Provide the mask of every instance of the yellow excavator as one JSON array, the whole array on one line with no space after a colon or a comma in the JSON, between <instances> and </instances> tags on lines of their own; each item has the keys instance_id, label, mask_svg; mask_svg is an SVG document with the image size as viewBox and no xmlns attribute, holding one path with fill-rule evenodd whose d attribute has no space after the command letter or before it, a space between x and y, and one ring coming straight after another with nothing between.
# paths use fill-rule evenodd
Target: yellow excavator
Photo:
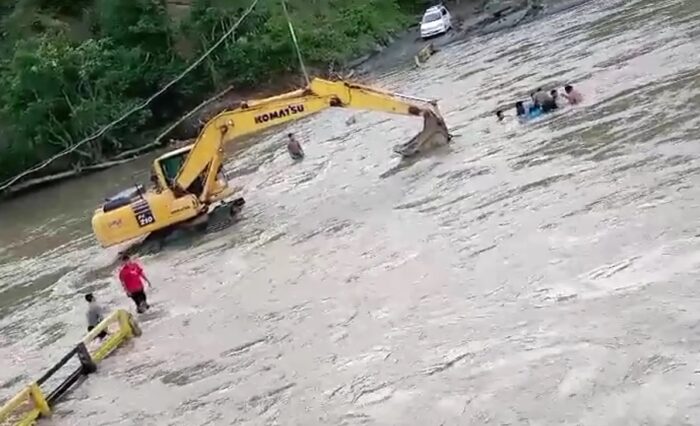
<instances>
[{"instance_id":1,"label":"yellow excavator","mask_svg":"<svg viewBox=\"0 0 700 426\"><path fill-rule=\"evenodd\" d=\"M230 187L223 171L224 146L237 138L308 116L331 107L362 109L420 117L424 120L424 129L408 142L394 147L395 152L405 157L411 156L434 145L443 145L449 143L450 135L437 107L436 101L392 93L361 85L342 81L332 81L316 78L311 81L306 88L260 100L243 102L233 108L225 110L206 123L193 144L167 153L154 160L151 175L153 188L146 190L140 185L126 190L106 200L94 213L92 220L93 232L103 248L142 238L166 235L176 228L214 226L214 217L225 217L227 224L246 202L241 198L231 199L236 190Z\"/></svg>"}]
</instances>

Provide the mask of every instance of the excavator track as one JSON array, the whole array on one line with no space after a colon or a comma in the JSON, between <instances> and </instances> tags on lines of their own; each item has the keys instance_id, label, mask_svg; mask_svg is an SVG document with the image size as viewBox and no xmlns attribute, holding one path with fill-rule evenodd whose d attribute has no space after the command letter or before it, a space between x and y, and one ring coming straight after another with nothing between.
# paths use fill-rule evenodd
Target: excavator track
<instances>
[{"instance_id":1,"label":"excavator track","mask_svg":"<svg viewBox=\"0 0 700 426\"><path fill-rule=\"evenodd\" d=\"M237 222L237 215L245 204L245 200L241 197L228 202L223 203L215 208L210 212L204 222L188 226L165 228L150 234L141 241L135 243L122 251L122 253L143 255L150 254L155 254L161 251L163 247L172 242L185 238L190 238L197 235L214 233L224 230Z\"/></svg>"},{"instance_id":2,"label":"excavator track","mask_svg":"<svg viewBox=\"0 0 700 426\"><path fill-rule=\"evenodd\" d=\"M211 233L218 232L227 228L236 222L237 215L245 204L245 200L241 197L222 204L213 209L209 214L204 231L206 233Z\"/></svg>"}]
</instances>

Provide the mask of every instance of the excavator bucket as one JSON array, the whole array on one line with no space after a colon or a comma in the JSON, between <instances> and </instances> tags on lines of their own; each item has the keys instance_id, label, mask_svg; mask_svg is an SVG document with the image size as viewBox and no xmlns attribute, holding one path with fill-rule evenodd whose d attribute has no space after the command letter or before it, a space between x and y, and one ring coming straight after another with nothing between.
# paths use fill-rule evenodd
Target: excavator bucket
<instances>
[{"instance_id":1,"label":"excavator bucket","mask_svg":"<svg viewBox=\"0 0 700 426\"><path fill-rule=\"evenodd\" d=\"M439 113L430 109L425 109L422 114L424 118L424 126L421 132L404 144L399 144L394 146L393 151L398 154L404 157L409 157L428 150L434 147L448 144L451 138L445 123Z\"/></svg>"}]
</instances>

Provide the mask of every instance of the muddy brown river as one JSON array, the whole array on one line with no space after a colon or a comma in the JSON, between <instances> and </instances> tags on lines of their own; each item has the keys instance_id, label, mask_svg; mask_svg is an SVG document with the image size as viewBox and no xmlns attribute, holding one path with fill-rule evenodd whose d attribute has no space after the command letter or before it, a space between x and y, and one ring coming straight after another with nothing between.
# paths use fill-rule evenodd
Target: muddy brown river
<instances>
[{"instance_id":1,"label":"muddy brown river","mask_svg":"<svg viewBox=\"0 0 700 426\"><path fill-rule=\"evenodd\" d=\"M455 137L452 145L399 168L390 148L420 130L420 120L360 111L354 126L345 125L352 112L333 110L290 126L302 139L308 158L296 165L287 157L281 132L261 139L232 157L227 169L243 187L247 203L239 223L219 233L176 242L159 253L140 258L156 287L150 293L154 311L141 318L144 334L101 364L99 371L68 396L47 425L700 425L700 300L697 280L700 272L700 114L700 2L693 0L593 1L517 28L446 45L422 68L399 67L374 77L372 84L405 93L436 98ZM108 308L133 308L121 292L114 273L115 250L100 250L89 233L91 210L105 195L147 178L149 158L125 166L42 190L0 205L0 397L7 398L57 360L85 333L83 292L92 291ZM537 86L558 87L572 81L586 97L584 103L526 125L513 121L497 124L493 110L524 97Z\"/></svg>"}]
</instances>

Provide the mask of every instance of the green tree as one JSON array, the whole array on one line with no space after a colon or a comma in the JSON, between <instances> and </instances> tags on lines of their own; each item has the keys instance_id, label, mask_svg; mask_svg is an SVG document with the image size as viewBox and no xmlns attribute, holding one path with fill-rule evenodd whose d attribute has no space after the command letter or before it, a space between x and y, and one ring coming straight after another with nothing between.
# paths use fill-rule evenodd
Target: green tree
<instances>
[{"instance_id":1,"label":"green tree","mask_svg":"<svg viewBox=\"0 0 700 426\"><path fill-rule=\"evenodd\" d=\"M10 123L13 146L20 141L42 156L49 155L70 146L95 131L99 126L112 120L142 100L129 94L142 84L139 77L146 64L144 56L140 51L114 47L108 39L98 41L90 40L76 46L64 38L39 38L19 43L6 69L2 83L5 89L0 95L3 122ZM143 125L150 116L150 111L143 110L118 127L102 144L97 143L77 151L73 158L78 164L101 160L104 153L111 153L123 147L120 136Z\"/></svg>"},{"instance_id":2,"label":"green tree","mask_svg":"<svg viewBox=\"0 0 700 426\"><path fill-rule=\"evenodd\" d=\"M138 47L154 55L170 55L172 51L172 36L164 2L160 0L97 0L96 8L97 12L97 35L103 38L110 38L117 44L128 47Z\"/></svg>"}]
</instances>

